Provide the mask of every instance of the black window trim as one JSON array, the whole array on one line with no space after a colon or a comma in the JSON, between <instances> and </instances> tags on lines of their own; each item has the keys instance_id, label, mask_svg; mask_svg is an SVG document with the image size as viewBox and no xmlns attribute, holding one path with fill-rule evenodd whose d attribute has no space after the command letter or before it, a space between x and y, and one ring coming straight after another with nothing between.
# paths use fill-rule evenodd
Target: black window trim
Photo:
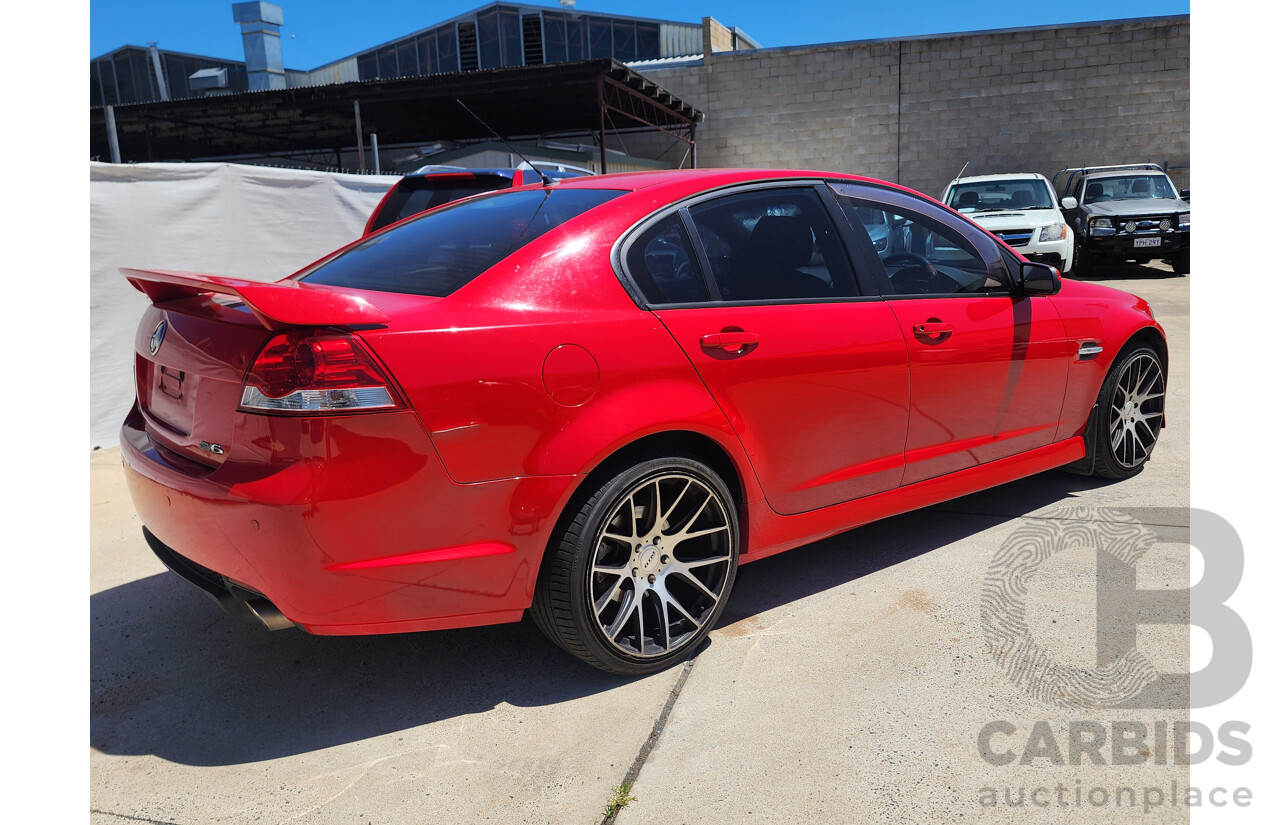
<instances>
[{"instance_id":1,"label":"black window trim","mask_svg":"<svg viewBox=\"0 0 1280 825\"><path fill-rule=\"evenodd\" d=\"M805 177L774 179L731 184L703 191L662 207L638 221L620 235L611 252L611 262L616 275L624 288L639 308L647 311L720 307L878 302L885 300L877 288L868 289L868 277L860 272L861 259L849 245L850 238L843 225L848 223L842 213L832 213L835 198L823 194L827 182L820 178ZM812 189L827 211L854 277L854 285L862 294L827 298L800 298L730 301L710 297L720 295L705 249L687 210L704 202L730 195L777 188ZM656 303L648 301L632 277L625 263L632 245L652 226L677 212L681 213L681 219L694 247L694 256L708 289L709 299L704 302Z\"/></svg>"},{"instance_id":2,"label":"black window trim","mask_svg":"<svg viewBox=\"0 0 1280 825\"><path fill-rule=\"evenodd\" d=\"M988 274L1008 285L1005 289L979 292L954 292L898 295L894 293L883 265L864 227L858 226L853 231L865 256L869 254L873 261L871 270L884 300L927 300L945 298L1014 297L1015 277L1009 268L1001 247L981 228L962 218L959 222L951 220L944 207L920 196L911 194L898 189L876 184L835 179L827 181L834 197L849 198L858 206L886 210L901 209L917 213L924 218L956 229L963 239L971 244L978 257L987 266ZM841 209L840 218L852 227L853 223ZM835 186L847 187L851 192L840 192Z\"/></svg>"}]
</instances>

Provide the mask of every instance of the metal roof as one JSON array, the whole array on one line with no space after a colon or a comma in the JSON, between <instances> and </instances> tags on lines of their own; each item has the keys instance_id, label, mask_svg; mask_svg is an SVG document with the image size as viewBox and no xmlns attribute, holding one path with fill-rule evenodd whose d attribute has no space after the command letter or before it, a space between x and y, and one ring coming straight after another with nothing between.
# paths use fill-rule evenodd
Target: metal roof
<instances>
[{"instance_id":1,"label":"metal roof","mask_svg":"<svg viewBox=\"0 0 1280 825\"><path fill-rule=\"evenodd\" d=\"M263 91L116 106L113 110L122 161L161 161L268 154L292 151L323 151L356 146L356 104L364 137L375 132L383 145L434 140L490 139L493 135L458 105L459 99L504 137L535 136L557 132L655 128L692 137L693 125L703 119L701 111L613 59L608 59ZM105 108L95 107L91 109L91 156L110 157Z\"/></svg>"},{"instance_id":2,"label":"metal roof","mask_svg":"<svg viewBox=\"0 0 1280 825\"><path fill-rule=\"evenodd\" d=\"M329 62L333 63L352 58L396 44L410 37L426 34L444 26L474 20L476 16L497 8L512 9L521 14L549 13L566 15L576 18L593 17L599 19L619 20L649 23L701 30L702 21L692 22L650 18L574 7L533 5L525 3L494 1L378 44ZM756 45L744 32L738 32L739 36L746 38Z\"/></svg>"}]
</instances>

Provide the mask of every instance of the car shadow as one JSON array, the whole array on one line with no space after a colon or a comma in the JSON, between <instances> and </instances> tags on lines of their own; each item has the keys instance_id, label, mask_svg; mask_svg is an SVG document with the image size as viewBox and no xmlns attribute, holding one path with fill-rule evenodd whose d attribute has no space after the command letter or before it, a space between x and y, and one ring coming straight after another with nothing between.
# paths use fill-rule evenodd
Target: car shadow
<instances>
[{"instance_id":1,"label":"car shadow","mask_svg":"<svg viewBox=\"0 0 1280 825\"><path fill-rule=\"evenodd\" d=\"M353 637L316 637L293 629L273 632L234 620L194 589L166 571L91 596L90 744L107 754L153 754L176 763L204 766L250 763L318 750L490 709L503 702L521 706L550 705L624 686L630 680L598 672L551 645L528 623L427 633Z\"/></svg>"},{"instance_id":2,"label":"car shadow","mask_svg":"<svg viewBox=\"0 0 1280 825\"><path fill-rule=\"evenodd\" d=\"M112 588L91 596L90 746L112 755L152 754L176 763L201 766L245 764L313 751L491 709L502 702L524 707L549 705L625 687L631 680L598 672L548 643L530 623L427 633L358 637L314 637L293 629L273 633L236 621L172 574L165 572ZM1098 485L1093 479L1053 472L940 505L947 513L967 513L957 519L926 511L895 517L743 567L721 626L879 571Z\"/></svg>"},{"instance_id":3,"label":"car shadow","mask_svg":"<svg viewBox=\"0 0 1280 825\"><path fill-rule=\"evenodd\" d=\"M1054 505L1068 503L1075 493L1104 486L1110 482L1060 471L1050 471L919 510L876 522L742 567L719 626L730 624L875 573L996 526Z\"/></svg>"},{"instance_id":4,"label":"car shadow","mask_svg":"<svg viewBox=\"0 0 1280 825\"><path fill-rule=\"evenodd\" d=\"M1088 281L1099 281L1133 279L1157 280L1185 278L1189 275L1176 274L1166 266L1131 262L1118 262L1116 263L1098 263L1093 266L1088 276L1081 277L1073 273L1067 276L1075 280Z\"/></svg>"}]
</instances>

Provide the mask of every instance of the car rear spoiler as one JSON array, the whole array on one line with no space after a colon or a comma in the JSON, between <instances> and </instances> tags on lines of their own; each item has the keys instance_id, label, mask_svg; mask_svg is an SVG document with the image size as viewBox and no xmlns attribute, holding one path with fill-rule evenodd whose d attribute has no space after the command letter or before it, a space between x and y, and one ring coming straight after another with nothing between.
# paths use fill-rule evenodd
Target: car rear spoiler
<instances>
[{"instance_id":1,"label":"car rear spoiler","mask_svg":"<svg viewBox=\"0 0 1280 825\"><path fill-rule=\"evenodd\" d=\"M386 325L389 319L382 311L361 297L306 285L298 281L260 282L228 277L176 271L120 268L121 272L135 288L144 293L155 304L213 293L232 296L241 301L268 330L294 326L340 326L349 327Z\"/></svg>"}]
</instances>

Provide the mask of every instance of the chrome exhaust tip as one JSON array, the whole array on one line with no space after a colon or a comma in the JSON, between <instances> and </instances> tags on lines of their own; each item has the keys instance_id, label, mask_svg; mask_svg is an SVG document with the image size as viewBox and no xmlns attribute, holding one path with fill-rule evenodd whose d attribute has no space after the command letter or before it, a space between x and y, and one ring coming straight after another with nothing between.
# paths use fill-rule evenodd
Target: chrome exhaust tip
<instances>
[{"instance_id":1,"label":"chrome exhaust tip","mask_svg":"<svg viewBox=\"0 0 1280 825\"><path fill-rule=\"evenodd\" d=\"M268 630L275 631L290 628L295 626L274 604L263 598L245 600L246 606L256 619L264 625Z\"/></svg>"}]
</instances>

